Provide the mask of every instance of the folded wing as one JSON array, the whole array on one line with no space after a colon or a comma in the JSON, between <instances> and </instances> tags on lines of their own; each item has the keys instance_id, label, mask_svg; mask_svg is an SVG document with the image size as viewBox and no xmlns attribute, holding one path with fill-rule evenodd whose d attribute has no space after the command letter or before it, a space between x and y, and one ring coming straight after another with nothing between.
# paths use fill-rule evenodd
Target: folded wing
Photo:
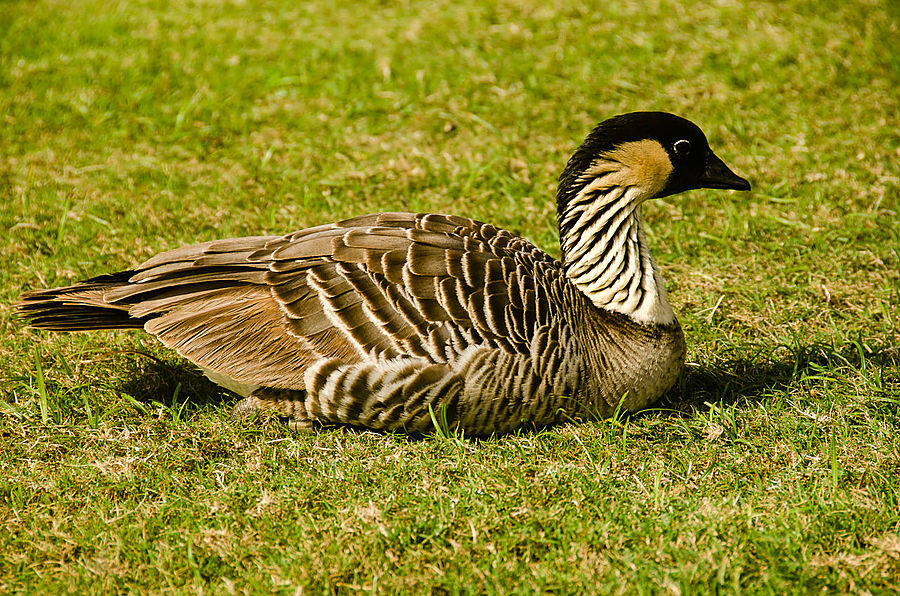
<instances>
[{"instance_id":1,"label":"folded wing","mask_svg":"<svg viewBox=\"0 0 900 596\"><path fill-rule=\"evenodd\" d=\"M445 363L475 344L511 353L528 354L535 328L547 322L545 284L535 283L535 277L556 273L556 262L530 243L503 230L470 219L432 214L382 213L303 230L283 237L251 237L205 243L162 253L129 272L98 278L50 296L51 290L23 295L23 312L39 327L42 320L60 320L61 309L84 309L81 328L140 326L198 365L243 384L290 389L304 389L303 371L322 357L352 363L377 357L390 358L410 356Z\"/></svg>"}]
</instances>

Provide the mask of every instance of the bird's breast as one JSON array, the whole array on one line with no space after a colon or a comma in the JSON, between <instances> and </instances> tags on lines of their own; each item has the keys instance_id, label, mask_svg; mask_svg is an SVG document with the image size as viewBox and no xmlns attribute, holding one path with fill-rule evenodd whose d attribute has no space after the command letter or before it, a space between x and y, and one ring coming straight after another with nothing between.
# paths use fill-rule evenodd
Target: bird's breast
<instances>
[{"instance_id":1,"label":"bird's breast","mask_svg":"<svg viewBox=\"0 0 900 596\"><path fill-rule=\"evenodd\" d=\"M595 333L586 341L585 362L597 402L597 409L608 415L616 411L636 411L647 407L660 398L675 382L684 364L686 347L683 333L676 319L668 325L645 325L629 320L623 321L624 316L614 312L614 317L603 316L604 324L594 328L603 330Z\"/></svg>"}]
</instances>

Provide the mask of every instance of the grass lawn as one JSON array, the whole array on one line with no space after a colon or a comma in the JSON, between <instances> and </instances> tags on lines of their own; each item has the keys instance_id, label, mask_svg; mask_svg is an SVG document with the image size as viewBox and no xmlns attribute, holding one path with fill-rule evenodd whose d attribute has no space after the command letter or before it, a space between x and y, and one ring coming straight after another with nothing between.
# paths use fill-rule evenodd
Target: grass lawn
<instances>
[{"instance_id":1,"label":"grass lawn","mask_svg":"<svg viewBox=\"0 0 900 596\"><path fill-rule=\"evenodd\" d=\"M0 1L0 419L0 591L36 592L525 593L894 592L900 589L900 10L893 1L597 2L556 9L539 0L353 3L227 0L165 1ZM591 126L613 114L644 109L672 111L700 124L718 155L755 185L752 192L695 191L645 205L648 236L689 343L688 368L658 408L613 422L589 422L477 441L431 436L420 440L337 428L296 435L274 420L241 427L228 418L233 399L141 332L52 335L24 329L9 305L19 293L129 267L164 249L222 237L281 233L358 214L388 210L434 211L476 217L521 233L556 256L555 178Z\"/></svg>"}]
</instances>

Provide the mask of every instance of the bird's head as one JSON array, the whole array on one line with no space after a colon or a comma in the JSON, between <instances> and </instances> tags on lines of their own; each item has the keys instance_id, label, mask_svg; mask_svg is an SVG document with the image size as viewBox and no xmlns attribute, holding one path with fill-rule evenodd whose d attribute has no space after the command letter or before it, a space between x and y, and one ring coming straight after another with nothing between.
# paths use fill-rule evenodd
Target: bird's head
<instances>
[{"instance_id":1,"label":"bird's head","mask_svg":"<svg viewBox=\"0 0 900 596\"><path fill-rule=\"evenodd\" d=\"M573 202L583 202L592 195L615 189L630 189L622 195L634 201L663 197L689 190L705 188L718 189L750 190L750 182L731 171L712 151L703 132L693 123L683 118L664 112L634 112L613 117L596 126L571 158L560 178L558 194L558 212L561 226Z\"/></svg>"}]
</instances>

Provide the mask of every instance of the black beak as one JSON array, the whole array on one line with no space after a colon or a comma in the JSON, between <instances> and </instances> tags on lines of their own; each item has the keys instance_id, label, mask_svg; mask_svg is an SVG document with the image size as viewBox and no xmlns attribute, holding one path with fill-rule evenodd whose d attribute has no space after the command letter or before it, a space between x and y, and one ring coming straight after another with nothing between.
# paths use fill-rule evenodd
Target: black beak
<instances>
[{"instance_id":1,"label":"black beak","mask_svg":"<svg viewBox=\"0 0 900 596\"><path fill-rule=\"evenodd\" d=\"M699 181L698 188L721 189L729 189L747 191L751 189L750 183L745 179L737 175L726 166L726 164L710 150L707 151L705 170Z\"/></svg>"}]
</instances>

